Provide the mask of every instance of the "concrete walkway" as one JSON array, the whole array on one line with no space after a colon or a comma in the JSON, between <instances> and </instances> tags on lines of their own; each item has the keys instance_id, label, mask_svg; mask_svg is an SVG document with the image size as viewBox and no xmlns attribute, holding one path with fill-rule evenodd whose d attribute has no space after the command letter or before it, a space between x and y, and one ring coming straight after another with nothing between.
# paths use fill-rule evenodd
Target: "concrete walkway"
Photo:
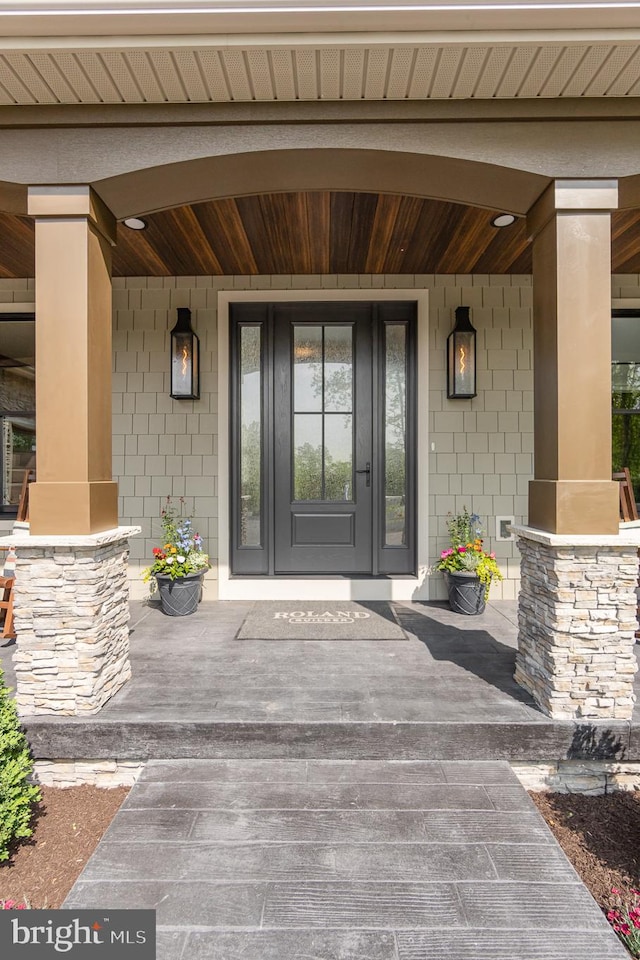
<instances>
[{"instance_id":1,"label":"concrete walkway","mask_svg":"<svg viewBox=\"0 0 640 960\"><path fill-rule=\"evenodd\" d=\"M158 960L514 960L623 960L627 955L506 763L351 760L185 760L150 762L66 901L65 907L144 907L158 910Z\"/></svg>"}]
</instances>

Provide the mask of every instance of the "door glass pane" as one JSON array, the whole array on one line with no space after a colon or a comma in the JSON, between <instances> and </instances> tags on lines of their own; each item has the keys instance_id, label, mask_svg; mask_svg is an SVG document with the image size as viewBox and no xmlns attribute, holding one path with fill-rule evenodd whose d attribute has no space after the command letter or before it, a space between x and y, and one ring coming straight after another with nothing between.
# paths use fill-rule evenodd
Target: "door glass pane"
<instances>
[{"instance_id":1,"label":"door glass pane","mask_svg":"<svg viewBox=\"0 0 640 960\"><path fill-rule=\"evenodd\" d=\"M385 324L385 393L384 397L385 415L385 546L401 546L406 543L407 445L406 425L407 405L406 324Z\"/></svg>"},{"instance_id":2,"label":"door glass pane","mask_svg":"<svg viewBox=\"0 0 640 960\"><path fill-rule=\"evenodd\" d=\"M324 359L324 410L328 412L340 411L351 412L352 408L353 355L352 344L352 326L332 326L325 326Z\"/></svg>"},{"instance_id":3,"label":"door glass pane","mask_svg":"<svg viewBox=\"0 0 640 960\"><path fill-rule=\"evenodd\" d=\"M262 387L261 346L262 328L258 326L243 325L240 329L240 450L240 531L239 542L241 546L261 546L262 482Z\"/></svg>"},{"instance_id":4,"label":"door glass pane","mask_svg":"<svg viewBox=\"0 0 640 960\"><path fill-rule=\"evenodd\" d=\"M353 441L352 414L325 414L324 421L325 434L324 451L325 486L324 499L333 501L342 500L353 501L353 480L352 461Z\"/></svg>"},{"instance_id":5,"label":"door glass pane","mask_svg":"<svg viewBox=\"0 0 640 960\"><path fill-rule=\"evenodd\" d=\"M298 501L322 499L323 476L322 465L322 443L323 417L322 413L314 414L301 414L295 413L294 418L293 466L294 482L294 499Z\"/></svg>"},{"instance_id":6,"label":"door glass pane","mask_svg":"<svg viewBox=\"0 0 640 960\"><path fill-rule=\"evenodd\" d=\"M323 387L322 376L322 326L300 325L294 325L293 337L294 391L294 412L299 413L321 411Z\"/></svg>"}]
</instances>

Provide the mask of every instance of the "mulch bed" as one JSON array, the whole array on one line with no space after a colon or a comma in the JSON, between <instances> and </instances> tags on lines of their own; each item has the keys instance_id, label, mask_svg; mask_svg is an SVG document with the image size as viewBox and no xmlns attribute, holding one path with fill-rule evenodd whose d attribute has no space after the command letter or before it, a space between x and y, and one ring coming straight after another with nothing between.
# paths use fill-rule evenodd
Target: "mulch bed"
<instances>
[{"instance_id":1,"label":"mulch bed","mask_svg":"<svg viewBox=\"0 0 640 960\"><path fill-rule=\"evenodd\" d=\"M67 788L42 787L42 800L35 809L35 829L32 837L14 846L10 860L0 863L0 900L12 899L20 903L27 903L33 908L59 908L129 791L126 787L105 789L85 785Z\"/></svg>"},{"instance_id":2,"label":"mulch bed","mask_svg":"<svg viewBox=\"0 0 640 960\"><path fill-rule=\"evenodd\" d=\"M606 910L616 906L616 897L612 893L612 888L620 890L625 900L634 904L635 898L630 890L640 888L640 794L631 792L617 792L604 796L590 796L571 794L531 793L532 799L584 883L600 906Z\"/></svg>"}]
</instances>

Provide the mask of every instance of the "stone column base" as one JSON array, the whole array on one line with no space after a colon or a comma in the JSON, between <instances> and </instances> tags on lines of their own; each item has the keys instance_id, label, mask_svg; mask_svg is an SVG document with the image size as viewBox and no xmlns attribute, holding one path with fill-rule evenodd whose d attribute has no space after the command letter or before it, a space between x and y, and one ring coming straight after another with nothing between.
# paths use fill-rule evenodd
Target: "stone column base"
<instances>
[{"instance_id":1,"label":"stone column base","mask_svg":"<svg viewBox=\"0 0 640 960\"><path fill-rule=\"evenodd\" d=\"M127 579L128 537L139 532L139 528L118 528L104 533L87 536L31 536L17 533L4 541L15 545L17 556L14 615L17 643L14 659L17 685L17 703L20 714L86 715L96 713L130 677L128 620L129 616L129 596Z\"/></svg>"},{"instance_id":2,"label":"stone column base","mask_svg":"<svg viewBox=\"0 0 640 960\"><path fill-rule=\"evenodd\" d=\"M565 720L588 719L630 719L634 706L633 679L638 668L634 648L635 641L640 531L628 530L614 536L554 535L526 527L515 527L521 559L521 589L519 597L519 633L515 680L532 695L542 710L554 719Z\"/></svg>"}]
</instances>

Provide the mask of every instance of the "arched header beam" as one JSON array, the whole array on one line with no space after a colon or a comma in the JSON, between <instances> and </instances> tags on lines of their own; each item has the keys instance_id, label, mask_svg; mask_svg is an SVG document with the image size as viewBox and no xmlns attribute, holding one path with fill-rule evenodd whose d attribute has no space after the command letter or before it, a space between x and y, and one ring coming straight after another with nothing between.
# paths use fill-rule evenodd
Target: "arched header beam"
<instances>
[{"instance_id":1,"label":"arched header beam","mask_svg":"<svg viewBox=\"0 0 640 960\"><path fill-rule=\"evenodd\" d=\"M118 219L208 200L265 193L328 190L340 190L407 195L451 201L493 210L497 209L523 215L548 185L549 179L541 175L485 163L455 158L370 149L309 148L262 151L194 159L130 172L96 182L92 185Z\"/></svg>"}]
</instances>

